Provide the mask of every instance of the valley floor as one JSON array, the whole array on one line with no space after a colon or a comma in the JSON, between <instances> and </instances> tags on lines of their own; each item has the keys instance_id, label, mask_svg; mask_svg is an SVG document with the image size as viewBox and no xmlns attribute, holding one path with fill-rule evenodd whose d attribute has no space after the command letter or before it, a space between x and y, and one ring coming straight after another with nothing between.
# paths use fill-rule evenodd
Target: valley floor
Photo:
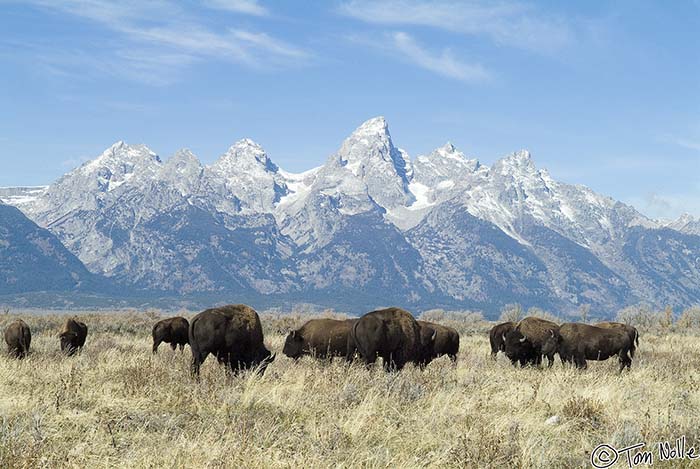
<instances>
[{"instance_id":1,"label":"valley floor","mask_svg":"<svg viewBox=\"0 0 700 469\"><path fill-rule=\"evenodd\" d=\"M213 467L500 467L554 468L589 467L590 452L602 442L620 448L645 441L654 454L654 467L687 467L690 461L658 462L658 441L683 437L700 452L700 339L692 333L644 334L631 371L618 376L616 360L593 364L583 373L557 362L552 369L515 369L502 354L496 362L490 361L486 321L457 325L462 335L460 355L456 368L444 356L422 371L410 366L399 373L387 374L378 367L370 371L357 364L348 367L342 361L320 362L307 358L295 363L280 353L286 333L309 318L297 316L262 316L267 344L278 356L262 378L251 373L229 378L211 357L204 365L200 383L189 377L190 351L174 352L164 343L156 356L151 355L150 329L157 315L117 314L80 314L91 330L82 355L68 358L59 353L57 334L63 315L23 316L33 330L32 355L21 362L0 353L0 467ZM11 315L0 316L1 329L15 317ZM624 454L614 467L627 467Z\"/></svg>"}]
</instances>

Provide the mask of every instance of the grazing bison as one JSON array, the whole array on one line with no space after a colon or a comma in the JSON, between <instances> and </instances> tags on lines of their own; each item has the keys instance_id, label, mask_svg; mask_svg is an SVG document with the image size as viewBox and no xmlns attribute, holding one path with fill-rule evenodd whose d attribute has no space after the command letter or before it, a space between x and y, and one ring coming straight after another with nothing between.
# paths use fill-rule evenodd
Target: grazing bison
<instances>
[{"instance_id":1,"label":"grazing bison","mask_svg":"<svg viewBox=\"0 0 700 469\"><path fill-rule=\"evenodd\" d=\"M612 329L621 329L626 331L630 337L633 344L630 350L630 357L633 358L637 347L639 346L639 335L637 329L634 327L623 323L617 322L602 322L594 324L594 326L603 328Z\"/></svg>"},{"instance_id":2,"label":"grazing bison","mask_svg":"<svg viewBox=\"0 0 700 469\"><path fill-rule=\"evenodd\" d=\"M153 344L152 353L156 353L160 343L164 342L169 343L173 351L179 345L181 352L184 348L184 345L189 343L189 322L184 317L173 317L159 321L154 325L152 330Z\"/></svg>"},{"instance_id":3,"label":"grazing bison","mask_svg":"<svg viewBox=\"0 0 700 469\"><path fill-rule=\"evenodd\" d=\"M373 364L379 355L383 360L384 368L388 370L401 370L407 362L413 362L419 366L421 348L420 327L412 315L403 309L393 307L367 313L356 322L350 332L350 343L355 346L360 355L367 365Z\"/></svg>"},{"instance_id":4,"label":"grazing bison","mask_svg":"<svg viewBox=\"0 0 700 469\"><path fill-rule=\"evenodd\" d=\"M444 355L448 355L453 363L456 362L459 349L459 333L454 329L450 327L425 321L417 321L420 328L421 340L421 365L424 366L434 359Z\"/></svg>"},{"instance_id":5,"label":"grazing bison","mask_svg":"<svg viewBox=\"0 0 700 469\"><path fill-rule=\"evenodd\" d=\"M551 332L556 330L559 326L555 323L550 321L535 317L527 317L518 322L514 329L506 335L505 353L511 360L514 365L518 360L522 366L524 362L539 365L541 362L543 353L542 350L543 345L551 336ZM554 353L545 354L548 359L548 366L552 367L554 359Z\"/></svg>"},{"instance_id":6,"label":"grazing bison","mask_svg":"<svg viewBox=\"0 0 700 469\"><path fill-rule=\"evenodd\" d=\"M506 335L515 328L516 323L509 321L497 325L492 328L489 333L489 337L491 348L491 356L493 360L496 360L498 351L505 352Z\"/></svg>"},{"instance_id":7,"label":"grazing bison","mask_svg":"<svg viewBox=\"0 0 700 469\"><path fill-rule=\"evenodd\" d=\"M10 355L20 359L26 357L29 352L31 340L31 334L29 326L22 319L17 319L8 325L4 333L4 337L8 347L8 352Z\"/></svg>"},{"instance_id":8,"label":"grazing bison","mask_svg":"<svg viewBox=\"0 0 700 469\"><path fill-rule=\"evenodd\" d=\"M588 360L604 360L617 354L620 364L620 373L625 367L630 368L631 364L631 359L628 355L634 345L634 341L630 336L627 330L620 328L603 328L581 323L565 323L557 331L553 331L543 347L544 353L559 353L563 362L573 362L577 368L586 369Z\"/></svg>"},{"instance_id":9,"label":"grazing bison","mask_svg":"<svg viewBox=\"0 0 700 469\"><path fill-rule=\"evenodd\" d=\"M347 348L350 331L357 319L342 320L328 319L315 319L307 321L301 328L289 332L284 345L283 353L287 356L296 360L304 355L311 355L319 359L331 358L335 356L344 356L351 360L354 353L354 348L349 354Z\"/></svg>"},{"instance_id":10,"label":"grazing bison","mask_svg":"<svg viewBox=\"0 0 700 469\"><path fill-rule=\"evenodd\" d=\"M71 318L66 320L59 334L60 344L61 350L71 356L82 349L85 343L88 331L86 324L75 319Z\"/></svg>"},{"instance_id":11,"label":"grazing bison","mask_svg":"<svg viewBox=\"0 0 700 469\"><path fill-rule=\"evenodd\" d=\"M263 374L268 365L274 361L275 357L264 345L262 328L259 317L256 311L247 305L238 304L209 309L198 314L192 319L189 329L189 342L193 356L192 367L192 373L198 376L200 367L209 354L213 354L219 362L227 366L231 372L236 373L242 369L248 369L259 366L259 373Z\"/></svg>"}]
</instances>

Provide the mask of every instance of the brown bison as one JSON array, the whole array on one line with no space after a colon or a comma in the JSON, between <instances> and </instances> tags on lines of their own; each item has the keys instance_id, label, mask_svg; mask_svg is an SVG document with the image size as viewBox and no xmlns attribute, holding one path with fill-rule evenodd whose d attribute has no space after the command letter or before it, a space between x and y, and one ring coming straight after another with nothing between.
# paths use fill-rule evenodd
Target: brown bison
<instances>
[{"instance_id":1,"label":"brown bison","mask_svg":"<svg viewBox=\"0 0 700 469\"><path fill-rule=\"evenodd\" d=\"M639 346L639 335L637 329L634 327L623 323L617 322L601 322L594 324L594 326L603 328L612 329L622 329L626 331L630 337L633 344L632 348L630 350L630 357L633 358L637 347Z\"/></svg>"},{"instance_id":2,"label":"brown bison","mask_svg":"<svg viewBox=\"0 0 700 469\"><path fill-rule=\"evenodd\" d=\"M82 349L85 343L88 331L86 324L75 319L71 318L66 320L59 334L60 344L61 350L71 356Z\"/></svg>"},{"instance_id":3,"label":"brown bison","mask_svg":"<svg viewBox=\"0 0 700 469\"><path fill-rule=\"evenodd\" d=\"M496 360L498 351L505 352L506 335L515 328L516 323L509 321L497 325L492 328L489 333L489 337L491 348L491 356L493 360Z\"/></svg>"},{"instance_id":4,"label":"brown bison","mask_svg":"<svg viewBox=\"0 0 700 469\"><path fill-rule=\"evenodd\" d=\"M173 317L159 321L153 326L152 331L153 344L152 353L156 353L159 346L162 342L169 343L173 351L179 346L181 352L184 348L184 345L189 343L189 322L184 317Z\"/></svg>"},{"instance_id":5,"label":"brown bison","mask_svg":"<svg viewBox=\"0 0 700 469\"><path fill-rule=\"evenodd\" d=\"M354 325L350 332L350 344L354 345L367 366L373 364L379 356L383 359L383 365L386 370L401 370L408 361L420 365L421 346L420 328L417 322L410 313L400 308L393 307L370 312L361 317Z\"/></svg>"},{"instance_id":6,"label":"brown bison","mask_svg":"<svg viewBox=\"0 0 700 469\"><path fill-rule=\"evenodd\" d=\"M192 366L192 372L198 377L200 367L209 354L213 354L221 364L225 364L231 372L236 373L240 370L258 367L258 373L263 374L268 365L274 361L275 357L264 345L262 328L258 314L253 308L242 304L238 304L209 309L199 313L192 319L189 329L189 342L193 357Z\"/></svg>"},{"instance_id":7,"label":"brown bison","mask_svg":"<svg viewBox=\"0 0 700 469\"><path fill-rule=\"evenodd\" d=\"M527 317L518 322L514 329L506 335L505 353L511 360L514 365L518 360L522 366L527 363L535 365L541 364L543 354L542 349L543 345L551 336L551 332L556 330L559 326L555 323L550 321L535 317ZM554 353L547 353L548 363L549 368L553 365L554 357Z\"/></svg>"},{"instance_id":8,"label":"brown bison","mask_svg":"<svg viewBox=\"0 0 700 469\"><path fill-rule=\"evenodd\" d=\"M441 356L446 355L455 363L457 359L460 339L459 334L456 330L450 327L425 321L417 321L419 325L421 333L421 341L422 349L421 364L425 366L433 360Z\"/></svg>"},{"instance_id":9,"label":"brown bison","mask_svg":"<svg viewBox=\"0 0 700 469\"><path fill-rule=\"evenodd\" d=\"M342 320L328 319L311 319L298 329L291 331L286 338L283 350L285 355L296 360L304 355L311 355L319 359L331 358L335 356L344 356L351 360L354 353L354 349L349 352L347 348L350 331L357 319Z\"/></svg>"},{"instance_id":10,"label":"brown bison","mask_svg":"<svg viewBox=\"0 0 700 469\"><path fill-rule=\"evenodd\" d=\"M577 368L586 369L588 360L605 360L612 356L617 355L620 363L620 373L625 367L630 368L632 360L628 354L634 345L634 341L630 336L627 330L620 328L603 328L581 323L564 323L557 331L553 331L543 347L543 353L559 353L563 362L574 363Z\"/></svg>"},{"instance_id":11,"label":"brown bison","mask_svg":"<svg viewBox=\"0 0 700 469\"><path fill-rule=\"evenodd\" d=\"M31 340L31 334L29 326L22 319L17 319L8 325L4 332L4 337L8 347L8 352L10 355L20 359L26 357L29 352Z\"/></svg>"}]
</instances>

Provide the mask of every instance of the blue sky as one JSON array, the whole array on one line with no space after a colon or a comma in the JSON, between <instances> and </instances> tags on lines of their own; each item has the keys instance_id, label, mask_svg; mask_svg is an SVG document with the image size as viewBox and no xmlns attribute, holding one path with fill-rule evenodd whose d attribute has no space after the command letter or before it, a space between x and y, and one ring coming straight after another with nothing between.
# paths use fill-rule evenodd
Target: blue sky
<instances>
[{"instance_id":1,"label":"blue sky","mask_svg":"<svg viewBox=\"0 0 700 469\"><path fill-rule=\"evenodd\" d=\"M634 205L652 217L673 217L685 211L700 216L700 5L699 1L471 2L400 0L379 1L256 2L252 0L159 1L51 0L0 1L0 186L46 184L118 140L146 144L164 158L187 146L206 163L212 162L239 138L249 137L259 142L280 167L296 172L319 165L361 121L380 114L387 117L395 143L416 157L448 141L487 164L512 151L527 147L540 167L547 167L556 179L582 184Z\"/></svg>"}]
</instances>

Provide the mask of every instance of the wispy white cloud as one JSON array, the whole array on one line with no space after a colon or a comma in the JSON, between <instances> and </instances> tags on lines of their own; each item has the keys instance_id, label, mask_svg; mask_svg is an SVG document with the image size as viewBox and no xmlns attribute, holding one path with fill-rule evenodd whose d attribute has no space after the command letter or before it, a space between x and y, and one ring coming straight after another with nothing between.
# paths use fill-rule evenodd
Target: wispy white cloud
<instances>
[{"instance_id":1,"label":"wispy white cloud","mask_svg":"<svg viewBox=\"0 0 700 469\"><path fill-rule=\"evenodd\" d=\"M463 81L472 82L480 82L490 79L490 74L484 67L479 64L470 64L462 61L456 58L449 49L445 49L438 53L431 52L415 41L413 37L404 32L396 32L391 34L391 38L393 49L400 54L407 60L417 65L422 68L447 77Z\"/></svg>"},{"instance_id":2,"label":"wispy white cloud","mask_svg":"<svg viewBox=\"0 0 700 469\"><path fill-rule=\"evenodd\" d=\"M208 7L232 12L258 16L265 16L269 14L268 9L263 6L256 0L204 0L204 5Z\"/></svg>"},{"instance_id":3,"label":"wispy white cloud","mask_svg":"<svg viewBox=\"0 0 700 469\"><path fill-rule=\"evenodd\" d=\"M153 85L167 84L177 80L179 72L195 62L207 60L229 61L256 68L274 68L292 64L296 65L309 59L311 55L308 51L265 33L233 28L216 30L201 21L177 4L160 0L111 2L107 0L27 0L29 4L45 10L88 20L116 34L122 39L117 46L112 46L106 41L108 56L103 48L98 55L88 48L72 51L58 50L46 46L38 59L53 73L75 74L77 65L92 66L97 71L110 74ZM262 15L268 11L253 1L220 1L218 7L249 14Z\"/></svg>"},{"instance_id":4,"label":"wispy white cloud","mask_svg":"<svg viewBox=\"0 0 700 469\"><path fill-rule=\"evenodd\" d=\"M691 192L680 194L665 194L653 192L640 196L627 198L626 202L638 209L642 213L654 219L661 220L670 221L677 218L683 214L687 213L700 218L700 187L693 187Z\"/></svg>"},{"instance_id":5,"label":"wispy white cloud","mask_svg":"<svg viewBox=\"0 0 700 469\"><path fill-rule=\"evenodd\" d=\"M352 34L344 36L345 40L365 47L374 49L397 60L409 63L445 77L462 81L475 83L489 81L494 77L487 68L476 62L469 62L457 57L449 48L443 48L439 50L435 50L428 48L419 42L411 35L405 32L398 31L375 35L361 34Z\"/></svg>"},{"instance_id":6,"label":"wispy white cloud","mask_svg":"<svg viewBox=\"0 0 700 469\"><path fill-rule=\"evenodd\" d=\"M668 134L661 137L661 141L668 143L684 148L697 151L700 151L700 140L691 139L669 135Z\"/></svg>"},{"instance_id":7,"label":"wispy white cloud","mask_svg":"<svg viewBox=\"0 0 700 469\"><path fill-rule=\"evenodd\" d=\"M339 13L369 23L384 25L403 26L419 26L430 27L461 34L486 37L498 44L547 53L555 51L571 43L573 39L573 31L564 19L542 13L525 4L508 1L491 2L477 1L427 0L388 0L384 1L364 0L352 0L340 5Z\"/></svg>"}]
</instances>

